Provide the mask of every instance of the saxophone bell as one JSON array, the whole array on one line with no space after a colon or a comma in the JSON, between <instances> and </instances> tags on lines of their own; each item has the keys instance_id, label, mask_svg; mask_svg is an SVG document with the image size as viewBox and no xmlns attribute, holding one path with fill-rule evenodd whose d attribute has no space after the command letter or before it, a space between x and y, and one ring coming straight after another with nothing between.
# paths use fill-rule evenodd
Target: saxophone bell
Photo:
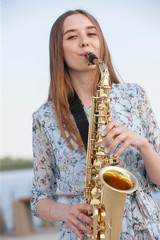
<instances>
[{"instance_id":1,"label":"saxophone bell","mask_svg":"<svg viewBox=\"0 0 160 240\"><path fill-rule=\"evenodd\" d=\"M99 176L102 184L101 195L101 200L103 208L99 211L101 212L102 210L103 216L105 211L105 216L106 217L101 220L101 225L105 225L106 226L104 230L99 233L103 236L105 236L105 240L111 239L112 240L120 240L121 226L124 211L124 207L127 194L130 194L134 192L138 187L138 182L136 177L129 171L121 167L112 166L108 166L103 168L99 171ZM97 232L94 239L97 239Z\"/></svg>"}]
</instances>

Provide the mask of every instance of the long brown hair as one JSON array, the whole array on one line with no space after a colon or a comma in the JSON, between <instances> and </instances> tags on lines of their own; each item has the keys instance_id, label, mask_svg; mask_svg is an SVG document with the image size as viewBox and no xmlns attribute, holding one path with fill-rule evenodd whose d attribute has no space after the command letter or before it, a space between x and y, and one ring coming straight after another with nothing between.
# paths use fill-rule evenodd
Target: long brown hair
<instances>
[{"instance_id":1,"label":"long brown hair","mask_svg":"<svg viewBox=\"0 0 160 240\"><path fill-rule=\"evenodd\" d=\"M67 67L64 61L63 46L62 48L63 38L63 24L65 19L69 16L75 14L82 14L88 18L93 23L97 30L99 35L101 49L100 50L100 57L108 67L110 75L111 81L113 83L120 83L116 75L112 64L111 59L110 53L104 37L100 27L96 19L87 12L83 10L72 10L66 12L59 17L53 25L51 30L50 37L50 42L49 46L50 54L50 84L49 91L48 100L53 102L54 107L58 123L62 136L67 143L70 149L73 149L70 139L77 143L80 149L84 149L80 134L73 121L71 115L68 99L74 95L74 90L71 84L70 78L67 69ZM96 87L98 79L98 75L94 80L93 92L96 93ZM69 134L70 138L67 137L65 130L67 130Z\"/></svg>"}]
</instances>

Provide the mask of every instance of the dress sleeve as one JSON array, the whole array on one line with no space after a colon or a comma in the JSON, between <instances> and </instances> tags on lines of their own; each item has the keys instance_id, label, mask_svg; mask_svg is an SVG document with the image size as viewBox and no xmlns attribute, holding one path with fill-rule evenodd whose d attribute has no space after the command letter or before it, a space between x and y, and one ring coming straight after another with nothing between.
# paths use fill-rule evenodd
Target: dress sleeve
<instances>
[{"instance_id":1,"label":"dress sleeve","mask_svg":"<svg viewBox=\"0 0 160 240\"><path fill-rule=\"evenodd\" d=\"M44 129L44 123L40 122L40 121L36 113L34 113L33 116L33 127L32 131L33 135L33 149L34 171L34 175L32 187L32 191L31 205L32 211L35 216L38 216L36 210L37 205L40 200L45 199L47 198L56 200L57 198L55 194L56 192L56 174L55 159L52 146L48 139Z\"/></svg>"},{"instance_id":2,"label":"dress sleeve","mask_svg":"<svg viewBox=\"0 0 160 240\"><path fill-rule=\"evenodd\" d=\"M147 136L145 136L152 147L160 156L160 129L156 120L155 115L152 109L150 102L146 93L142 87L138 86L138 97L139 102L138 107L140 116L141 116L143 128L145 129L146 135ZM160 191L160 186L157 186L157 187L154 185L155 190L158 188ZM151 183L150 183L152 186L153 188L153 184Z\"/></svg>"},{"instance_id":3,"label":"dress sleeve","mask_svg":"<svg viewBox=\"0 0 160 240\"><path fill-rule=\"evenodd\" d=\"M146 136L145 136L155 151L159 154L160 154L160 129L157 122L153 111L151 106L150 102L146 93L142 87L138 86L139 104L138 106L140 115L141 117L143 126L146 130Z\"/></svg>"}]
</instances>

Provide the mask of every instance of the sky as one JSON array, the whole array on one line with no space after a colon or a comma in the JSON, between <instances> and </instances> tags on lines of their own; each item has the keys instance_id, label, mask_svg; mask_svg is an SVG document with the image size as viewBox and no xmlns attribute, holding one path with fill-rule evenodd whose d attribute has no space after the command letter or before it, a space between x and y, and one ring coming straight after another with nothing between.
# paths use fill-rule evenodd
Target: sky
<instances>
[{"instance_id":1,"label":"sky","mask_svg":"<svg viewBox=\"0 0 160 240\"><path fill-rule=\"evenodd\" d=\"M1 28L0 43L0 107L1 114L0 123L0 157L9 156L15 158L19 157L26 158L32 158L32 113L47 100L49 81L49 40L50 30L54 22L60 14L68 10L80 8L88 11L97 19L100 24L109 47L114 65L115 66L124 82L132 82L140 84L146 91L148 95L159 125L160 125L160 105L159 100L160 90L160 73L159 75L160 62L160 0L154 0L87 0L58 0L1 0L0 5L0 30Z\"/></svg>"}]
</instances>

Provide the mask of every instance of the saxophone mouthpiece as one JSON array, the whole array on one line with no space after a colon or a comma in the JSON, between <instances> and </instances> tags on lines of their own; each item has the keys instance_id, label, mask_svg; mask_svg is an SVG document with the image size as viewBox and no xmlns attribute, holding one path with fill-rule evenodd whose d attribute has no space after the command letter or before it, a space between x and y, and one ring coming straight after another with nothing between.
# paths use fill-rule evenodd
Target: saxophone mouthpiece
<instances>
[{"instance_id":1,"label":"saxophone mouthpiece","mask_svg":"<svg viewBox=\"0 0 160 240\"><path fill-rule=\"evenodd\" d=\"M98 59L97 56L92 53L90 53L86 55L87 60L88 58L89 63L94 65L95 63L94 64L94 59Z\"/></svg>"}]
</instances>

